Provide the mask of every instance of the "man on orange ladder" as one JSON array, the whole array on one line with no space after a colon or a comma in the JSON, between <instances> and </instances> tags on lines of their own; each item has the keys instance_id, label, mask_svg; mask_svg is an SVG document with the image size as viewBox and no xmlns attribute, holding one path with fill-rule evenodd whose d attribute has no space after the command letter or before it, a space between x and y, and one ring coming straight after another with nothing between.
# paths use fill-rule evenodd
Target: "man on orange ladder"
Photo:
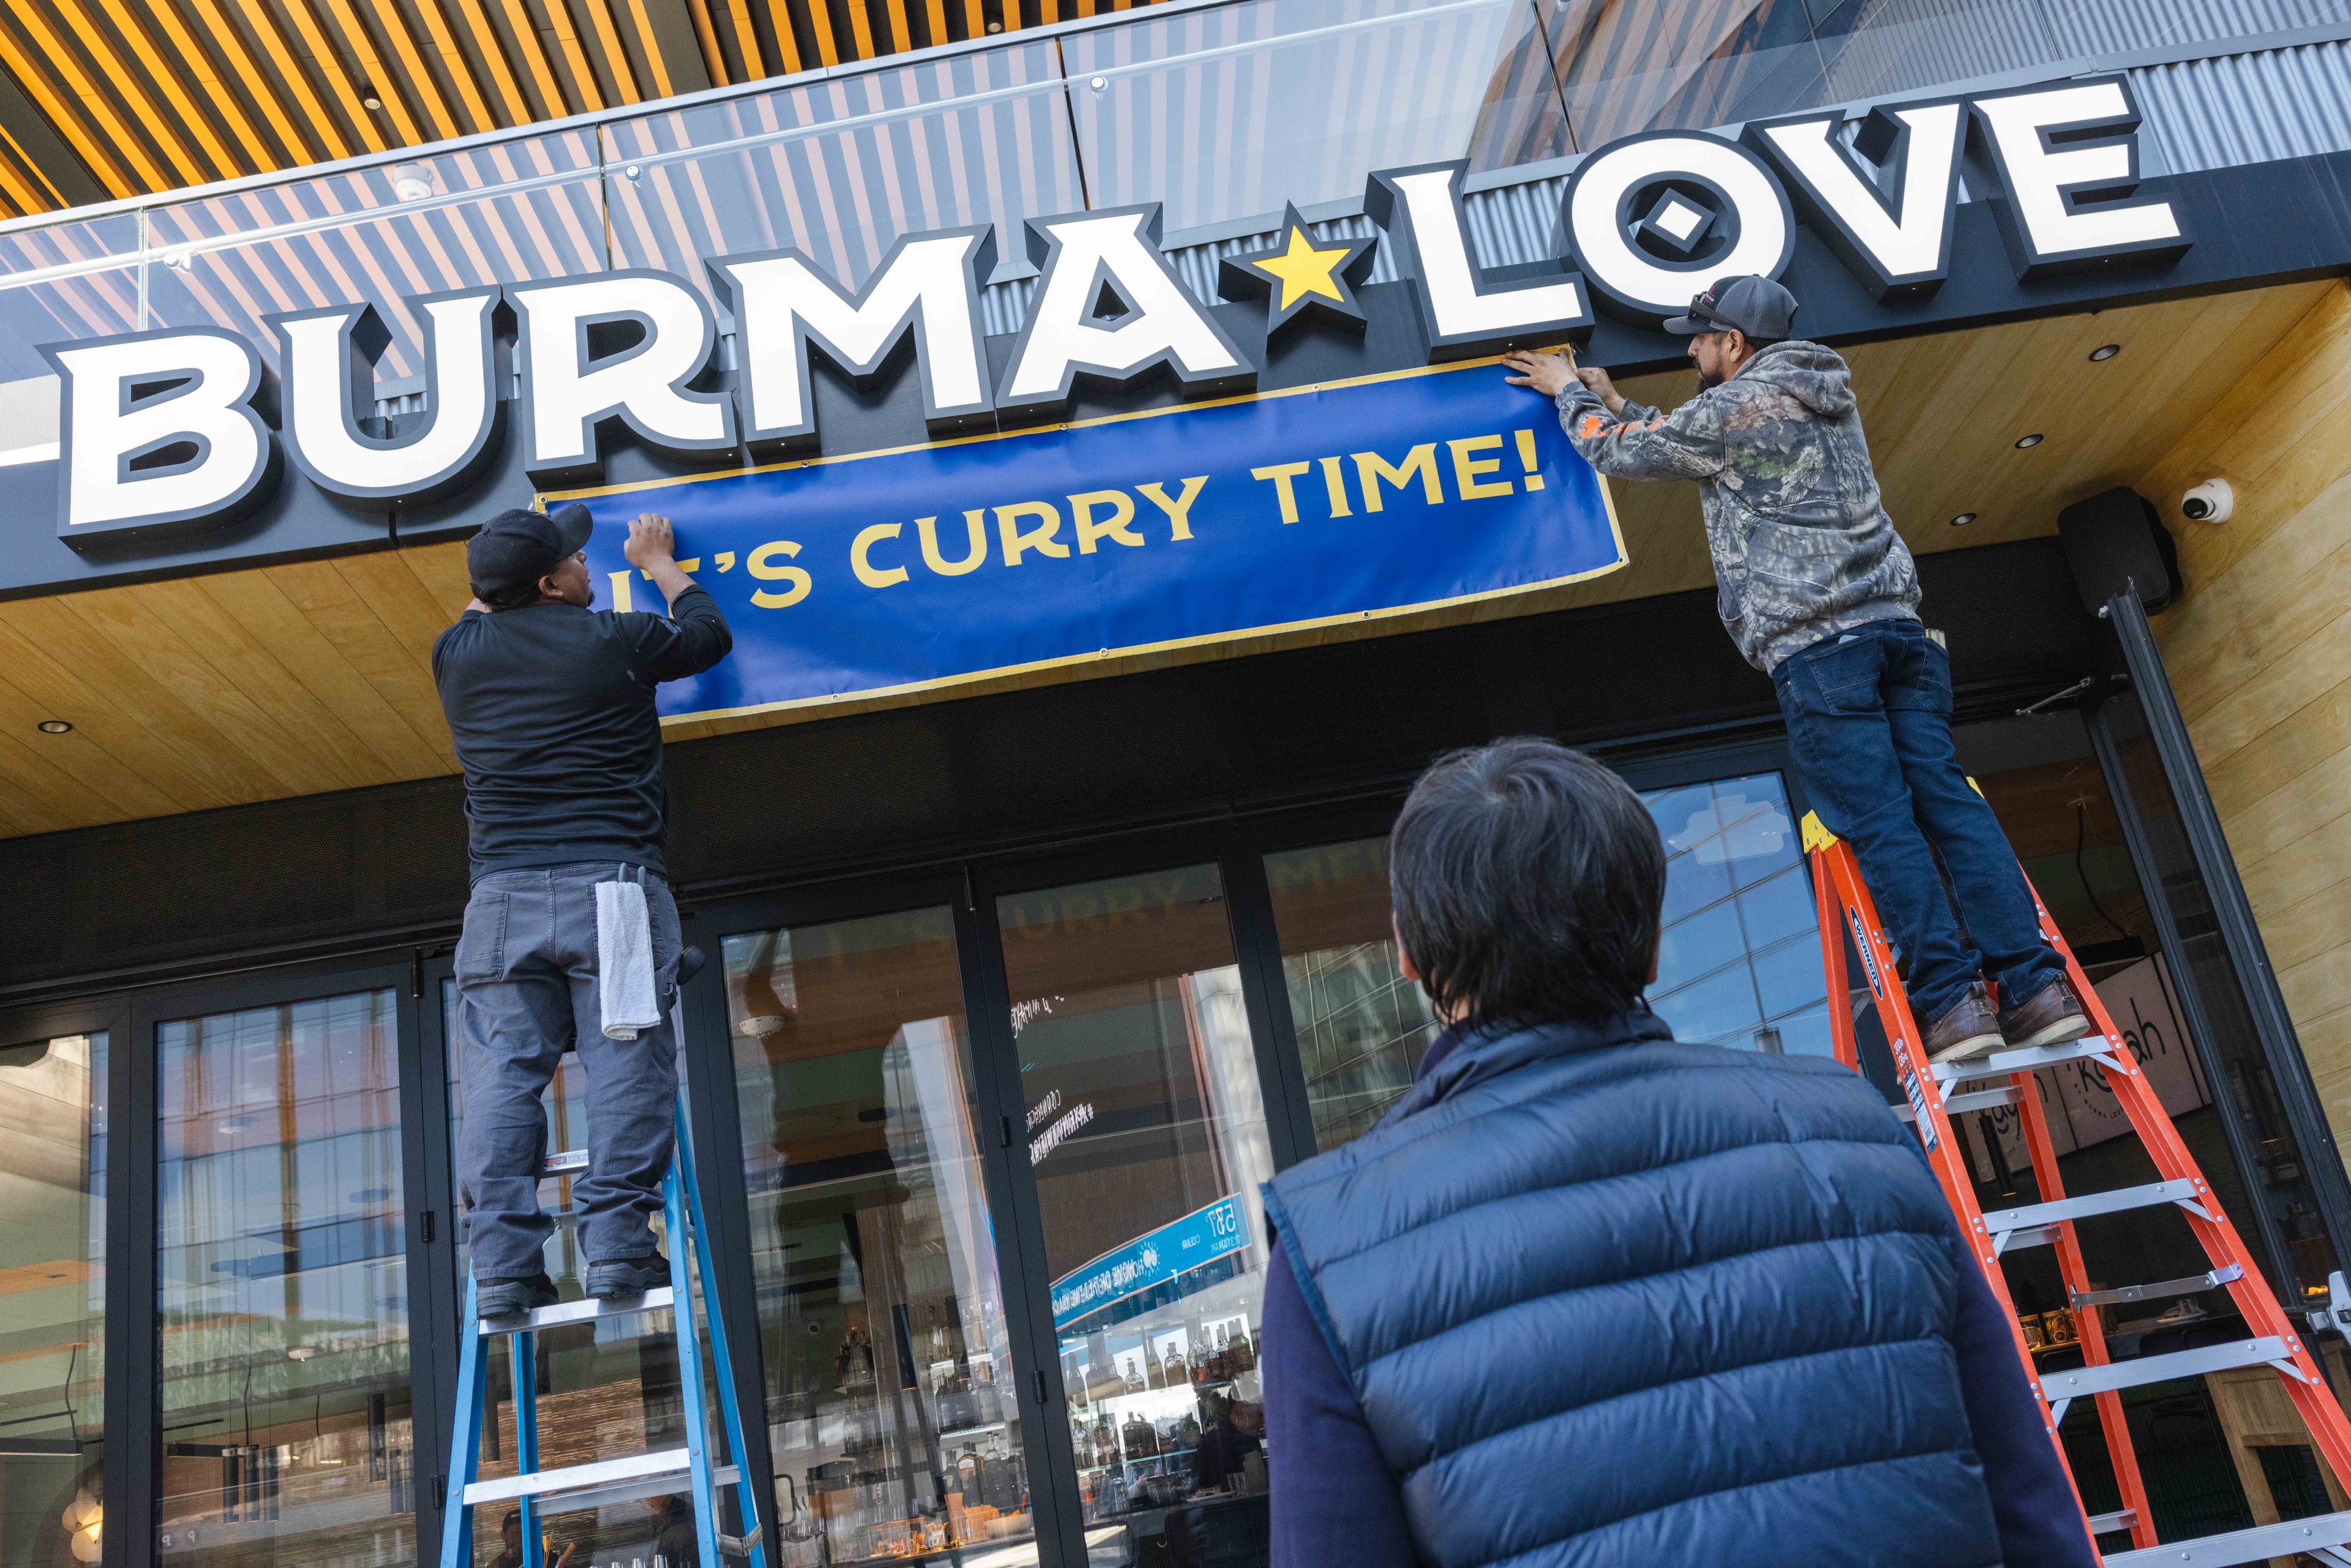
<instances>
[{"instance_id":1,"label":"man on orange ladder","mask_svg":"<svg viewBox=\"0 0 2351 1568\"><path fill-rule=\"evenodd\" d=\"M1941 638L1918 620L1920 592L1912 557L1882 506L1846 364L1832 349L1791 336L1798 301L1776 281L1747 274L1719 278L1664 329L1689 339L1700 392L1669 414L1625 401L1604 369L1573 367L1562 356L1521 352L1507 357L1510 382L1552 396L1570 440L1599 473L1626 479L1687 479L1698 483L1723 622L1742 653L1773 680L1805 790L1824 825L1852 843L1879 911L1907 959L1907 989L1933 1061L1962 1061L2003 1047L2047 1046L2081 1037L2090 1026L2059 956L2042 937L2032 897L1993 811L1971 788L1953 749L1949 661ZM1936 863L1938 855L1959 905L1956 918Z\"/></svg>"}]
</instances>

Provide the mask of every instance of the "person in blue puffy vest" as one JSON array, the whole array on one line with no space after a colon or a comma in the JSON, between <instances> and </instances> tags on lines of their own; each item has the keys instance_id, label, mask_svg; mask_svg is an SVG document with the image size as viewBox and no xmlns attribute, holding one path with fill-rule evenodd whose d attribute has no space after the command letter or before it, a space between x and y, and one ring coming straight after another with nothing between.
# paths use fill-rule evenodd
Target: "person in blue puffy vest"
<instances>
[{"instance_id":1,"label":"person in blue puffy vest","mask_svg":"<svg viewBox=\"0 0 2351 1568\"><path fill-rule=\"evenodd\" d=\"M1390 880L1403 976L1420 981L1442 1023L1410 1090L1370 1134L1280 1173L1262 1191L1275 1245L1262 1311L1273 1568L1476 1568L1481 1564L1646 1568L1722 1563L1750 1568L2095 1568L2098 1560L2001 1308L1967 1249L1914 1138L1869 1083L1834 1061L1677 1042L1643 998L1655 977L1667 864L1656 828L1633 789L1590 758L1545 740L1514 739L1442 758L1414 787L1393 831Z\"/></svg>"}]
</instances>

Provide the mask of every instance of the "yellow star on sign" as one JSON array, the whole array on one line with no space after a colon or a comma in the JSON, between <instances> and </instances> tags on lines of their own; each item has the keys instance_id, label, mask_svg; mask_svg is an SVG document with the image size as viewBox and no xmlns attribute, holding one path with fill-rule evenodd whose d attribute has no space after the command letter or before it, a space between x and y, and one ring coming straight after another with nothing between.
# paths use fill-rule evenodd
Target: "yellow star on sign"
<instances>
[{"instance_id":1,"label":"yellow star on sign","mask_svg":"<svg viewBox=\"0 0 2351 1568\"><path fill-rule=\"evenodd\" d=\"M1354 290L1365 282L1373 264L1374 237L1316 242L1294 204L1289 204L1272 237L1279 243L1270 248L1227 256L1218 266L1217 291L1228 300L1263 299L1268 308L1267 332L1270 341L1290 331L1306 318L1357 334L1367 330L1368 319Z\"/></svg>"},{"instance_id":2,"label":"yellow star on sign","mask_svg":"<svg viewBox=\"0 0 2351 1568\"><path fill-rule=\"evenodd\" d=\"M1348 298L1332 276L1334 269L1349 257L1356 247L1345 242L1326 249L1317 247L1301 226L1290 228L1286 251L1251 261L1251 266L1280 281L1281 288L1277 308L1288 312L1311 295L1318 295L1345 305Z\"/></svg>"}]
</instances>

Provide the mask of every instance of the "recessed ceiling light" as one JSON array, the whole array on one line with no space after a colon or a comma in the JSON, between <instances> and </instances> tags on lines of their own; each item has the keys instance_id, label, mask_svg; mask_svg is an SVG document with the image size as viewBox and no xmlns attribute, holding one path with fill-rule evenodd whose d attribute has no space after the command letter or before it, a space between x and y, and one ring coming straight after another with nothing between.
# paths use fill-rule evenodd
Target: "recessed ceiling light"
<instances>
[{"instance_id":1,"label":"recessed ceiling light","mask_svg":"<svg viewBox=\"0 0 2351 1568\"><path fill-rule=\"evenodd\" d=\"M74 727L70 722L58 719L50 719L37 722L37 727L43 733L53 735L60 735L70 733Z\"/></svg>"},{"instance_id":2,"label":"recessed ceiling light","mask_svg":"<svg viewBox=\"0 0 2351 1568\"><path fill-rule=\"evenodd\" d=\"M1957 528L1970 525L1977 521L1978 514L1972 510L1956 515L1949 519L1949 526Z\"/></svg>"},{"instance_id":3,"label":"recessed ceiling light","mask_svg":"<svg viewBox=\"0 0 2351 1568\"><path fill-rule=\"evenodd\" d=\"M2093 362L2103 362L2117 356L2122 350L2122 345L2116 343L2108 343L2093 350L2087 358Z\"/></svg>"},{"instance_id":4,"label":"recessed ceiling light","mask_svg":"<svg viewBox=\"0 0 2351 1568\"><path fill-rule=\"evenodd\" d=\"M2014 446L2020 450L2032 448L2041 444L2045 438L2042 433L2032 433L2022 436L2014 443Z\"/></svg>"}]
</instances>

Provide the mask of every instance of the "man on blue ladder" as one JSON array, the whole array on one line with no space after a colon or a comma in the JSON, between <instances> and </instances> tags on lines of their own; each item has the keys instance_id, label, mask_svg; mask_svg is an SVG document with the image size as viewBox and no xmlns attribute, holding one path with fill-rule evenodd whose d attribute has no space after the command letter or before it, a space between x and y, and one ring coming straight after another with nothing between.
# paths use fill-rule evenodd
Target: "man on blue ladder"
<instances>
[{"instance_id":1,"label":"man on blue ladder","mask_svg":"<svg viewBox=\"0 0 2351 1568\"><path fill-rule=\"evenodd\" d=\"M1796 767L1822 822L1852 843L1876 904L1907 961L1907 992L1932 1061L1967 1061L2002 1047L2050 1046L2080 1037L2090 1027L2058 953L2043 938L2029 887L1992 810L1971 788L1952 746L1950 664L1941 637L1919 622L1920 588L1911 554L1883 507L1846 364L1831 348L1792 338L1797 299L1774 280L1743 274L1719 278L1664 329L1688 338L1700 392L1668 414L1625 400L1604 369L1573 367L1559 355L1508 355L1509 381L1552 396L1572 444L1602 475L1630 479L1690 479L1698 485L1722 621L1742 653L1774 681Z\"/></svg>"},{"instance_id":2,"label":"man on blue ladder","mask_svg":"<svg viewBox=\"0 0 2351 1568\"><path fill-rule=\"evenodd\" d=\"M589 1172L574 1183L590 1297L625 1300L671 1280L651 1228L673 1155L676 1045L670 1020L681 955L679 918L665 877L665 796L655 685L705 672L729 653L732 635L714 600L677 566L669 520L647 514L632 522L624 556L666 596L670 615L595 610L584 550L592 521L576 504L549 514L517 507L494 516L466 549L474 601L434 645L434 675L465 779L473 884L455 964L461 1004L465 1130L458 1159L480 1317L505 1318L557 1301L541 1253L553 1225L537 1199L549 1129L542 1099L565 1050L577 1050L586 1072Z\"/></svg>"}]
</instances>

